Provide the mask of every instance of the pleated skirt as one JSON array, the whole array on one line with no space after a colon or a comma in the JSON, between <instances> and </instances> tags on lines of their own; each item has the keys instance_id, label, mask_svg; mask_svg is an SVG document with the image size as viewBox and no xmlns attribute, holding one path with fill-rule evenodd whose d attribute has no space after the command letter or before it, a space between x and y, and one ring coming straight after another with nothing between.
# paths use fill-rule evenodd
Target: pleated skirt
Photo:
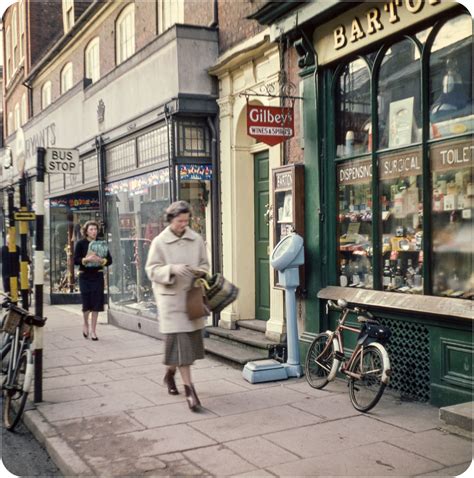
<instances>
[{"instance_id":1,"label":"pleated skirt","mask_svg":"<svg viewBox=\"0 0 474 478\"><path fill-rule=\"evenodd\" d=\"M204 351L202 330L197 330L192 332L184 332L180 333L166 334L165 339L165 345L164 364L170 366L181 366L192 365L195 360L202 359L204 358Z\"/></svg>"}]
</instances>

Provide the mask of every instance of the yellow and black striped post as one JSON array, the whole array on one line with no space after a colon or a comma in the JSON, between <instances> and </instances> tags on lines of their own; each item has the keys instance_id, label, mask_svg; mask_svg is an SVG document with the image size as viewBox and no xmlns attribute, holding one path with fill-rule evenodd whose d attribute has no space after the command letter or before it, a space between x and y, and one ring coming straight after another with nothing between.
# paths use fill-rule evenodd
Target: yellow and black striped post
<instances>
[{"instance_id":1,"label":"yellow and black striped post","mask_svg":"<svg viewBox=\"0 0 474 478\"><path fill-rule=\"evenodd\" d=\"M8 226L8 243L7 243L9 254L9 274L10 294L12 302L16 304L18 301L18 257L16 245L16 231L14 213L15 213L14 206L14 189L12 185L7 188L8 204L8 215L9 219Z\"/></svg>"},{"instance_id":2,"label":"yellow and black striped post","mask_svg":"<svg viewBox=\"0 0 474 478\"><path fill-rule=\"evenodd\" d=\"M24 309L28 310L29 306L29 292L28 269L29 258L28 257L28 221L19 220L20 240L20 287L22 306ZM20 212L27 212L27 203L26 180L24 173L20 177L19 183L20 201Z\"/></svg>"}]
</instances>

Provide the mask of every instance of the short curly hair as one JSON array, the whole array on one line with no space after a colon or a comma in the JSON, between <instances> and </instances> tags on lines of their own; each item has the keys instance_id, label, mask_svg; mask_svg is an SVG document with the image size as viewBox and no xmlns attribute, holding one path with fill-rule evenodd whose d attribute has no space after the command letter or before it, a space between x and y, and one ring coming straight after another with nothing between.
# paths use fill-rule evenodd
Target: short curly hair
<instances>
[{"instance_id":1,"label":"short curly hair","mask_svg":"<svg viewBox=\"0 0 474 478\"><path fill-rule=\"evenodd\" d=\"M179 200L172 203L165 211L166 215L166 221L170 223L173 219L181 214L189 213L191 216L191 207L189 203L183 200Z\"/></svg>"},{"instance_id":2,"label":"short curly hair","mask_svg":"<svg viewBox=\"0 0 474 478\"><path fill-rule=\"evenodd\" d=\"M99 231L100 227L97 221L91 220L89 220L82 226L81 231L83 238L87 238L87 232L89 227L92 226L96 226L98 231Z\"/></svg>"}]
</instances>

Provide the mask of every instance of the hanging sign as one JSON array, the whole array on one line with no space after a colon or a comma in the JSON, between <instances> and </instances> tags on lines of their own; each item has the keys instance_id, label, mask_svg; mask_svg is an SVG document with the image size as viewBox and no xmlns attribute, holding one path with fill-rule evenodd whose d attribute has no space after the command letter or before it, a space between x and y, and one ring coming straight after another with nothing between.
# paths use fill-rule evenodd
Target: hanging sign
<instances>
[{"instance_id":1,"label":"hanging sign","mask_svg":"<svg viewBox=\"0 0 474 478\"><path fill-rule=\"evenodd\" d=\"M294 114L293 107L272 107L257 105L247 105L247 131L248 135L262 142L271 146L278 144L294 136Z\"/></svg>"}]
</instances>

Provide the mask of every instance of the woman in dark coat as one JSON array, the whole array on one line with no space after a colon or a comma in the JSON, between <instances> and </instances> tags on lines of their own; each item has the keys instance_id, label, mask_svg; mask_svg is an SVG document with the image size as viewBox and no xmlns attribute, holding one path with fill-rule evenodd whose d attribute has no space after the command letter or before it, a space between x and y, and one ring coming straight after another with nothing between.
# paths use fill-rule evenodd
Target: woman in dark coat
<instances>
[{"instance_id":1,"label":"woman in dark coat","mask_svg":"<svg viewBox=\"0 0 474 478\"><path fill-rule=\"evenodd\" d=\"M90 336L93 341L97 341L98 339L96 332L98 313L104 310L104 267L112 264L112 257L108 251L106 257L101 257L96 253L89 251L89 243L96 240L99 228L98 222L92 221L87 221L82 229L82 234L83 238L76 243L74 255L74 264L79 266L79 283L84 321L83 328L83 335L86 340L89 336L89 314L91 318L91 327Z\"/></svg>"}]
</instances>

